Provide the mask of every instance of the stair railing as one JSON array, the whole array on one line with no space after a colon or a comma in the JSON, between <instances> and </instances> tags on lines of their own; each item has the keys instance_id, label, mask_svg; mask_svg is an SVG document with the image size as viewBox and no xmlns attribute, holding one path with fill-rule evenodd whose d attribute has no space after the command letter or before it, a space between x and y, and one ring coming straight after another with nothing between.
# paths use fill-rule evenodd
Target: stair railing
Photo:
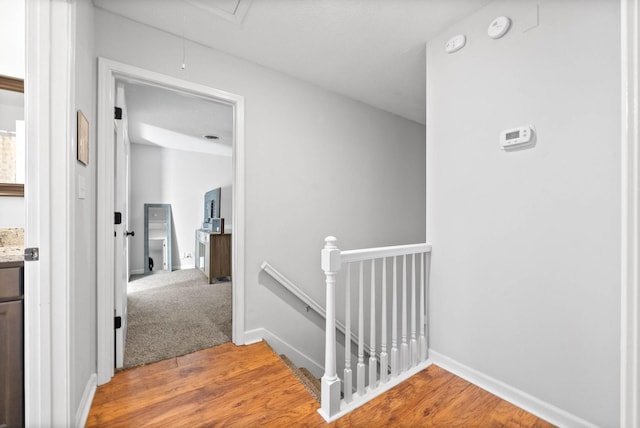
<instances>
[{"instance_id":1,"label":"stair railing","mask_svg":"<svg viewBox=\"0 0 640 428\"><path fill-rule=\"evenodd\" d=\"M314 300L279 271L265 260L261 265L261 269L267 273L280 284L305 304L306 304L308 309L311 309L324 318L326 317L326 313L323 307Z\"/></svg>"},{"instance_id":2,"label":"stair railing","mask_svg":"<svg viewBox=\"0 0 640 428\"><path fill-rule=\"evenodd\" d=\"M322 317L324 319L326 319L326 312L323 307L290 280L283 274L269 263L265 260L261 265L261 269L270 275L275 280L298 299L305 304L308 310L312 310ZM345 324L338 320L336 320L336 328L343 334L345 334L347 330ZM371 347L366 343L364 343L364 351L367 355L371 354ZM359 339L352 331L351 336L351 343L358 343Z\"/></svg>"},{"instance_id":3,"label":"stair railing","mask_svg":"<svg viewBox=\"0 0 640 428\"><path fill-rule=\"evenodd\" d=\"M325 246L321 252L321 266L326 278L326 304L325 373L321 380L321 407L318 412L328 421L335 420L405 380L430 365L428 360L427 315L428 264L430 260L431 244L427 243L387 247L342 251L336 245L336 237L325 238ZM343 380L338 377L336 366L336 292L343 291L345 298L345 332L351 332L351 300L352 264L357 268L357 293L358 344L356 370L356 384L354 392L351 362L351 340L345 340L345 366ZM364 357L365 293L368 292L369 310L369 357L367 362ZM345 265L347 270L344 288L336 289L337 274ZM365 290L365 264L370 265L369 290ZM387 337L389 312L391 312L391 345ZM391 281L391 305L387 300L389 278ZM380 333L376 330L378 315L380 316ZM380 308L376 306L376 295L380 296ZM380 339L379 353L375 343ZM389 263L392 269L389 276L387 269ZM397 264L400 258L401 264L400 271ZM410 270L406 267L409 260Z\"/></svg>"}]
</instances>

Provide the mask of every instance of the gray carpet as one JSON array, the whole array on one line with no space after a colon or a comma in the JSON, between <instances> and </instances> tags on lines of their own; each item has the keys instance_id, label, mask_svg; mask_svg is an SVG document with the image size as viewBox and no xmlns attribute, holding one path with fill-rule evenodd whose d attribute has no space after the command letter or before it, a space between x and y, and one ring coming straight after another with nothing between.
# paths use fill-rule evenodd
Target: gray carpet
<instances>
[{"instance_id":1,"label":"gray carpet","mask_svg":"<svg viewBox=\"0 0 640 428\"><path fill-rule=\"evenodd\" d=\"M160 272L150 275L133 277L128 287L128 323L124 362L124 369L182 355L231 341L231 282L208 284L205 276L195 268L168 273Z\"/></svg>"}]
</instances>

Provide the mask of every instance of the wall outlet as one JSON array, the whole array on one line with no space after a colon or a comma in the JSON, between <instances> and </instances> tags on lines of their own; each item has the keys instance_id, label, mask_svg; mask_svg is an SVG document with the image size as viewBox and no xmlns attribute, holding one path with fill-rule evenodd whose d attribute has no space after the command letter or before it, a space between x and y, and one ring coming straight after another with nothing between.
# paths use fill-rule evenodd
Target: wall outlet
<instances>
[{"instance_id":1,"label":"wall outlet","mask_svg":"<svg viewBox=\"0 0 640 428\"><path fill-rule=\"evenodd\" d=\"M192 253L188 252L185 252L184 254L184 258L187 259L193 258L192 257Z\"/></svg>"}]
</instances>

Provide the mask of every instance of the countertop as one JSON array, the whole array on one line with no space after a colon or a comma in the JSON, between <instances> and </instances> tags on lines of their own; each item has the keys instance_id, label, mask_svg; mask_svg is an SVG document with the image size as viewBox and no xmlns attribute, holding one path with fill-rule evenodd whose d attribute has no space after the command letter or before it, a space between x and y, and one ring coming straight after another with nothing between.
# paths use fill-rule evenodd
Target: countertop
<instances>
[{"instance_id":1,"label":"countertop","mask_svg":"<svg viewBox=\"0 0 640 428\"><path fill-rule=\"evenodd\" d=\"M24 251L23 247L16 247L8 246L6 247L0 247L0 268L6 268L23 266L24 258Z\"/></svg>"}]
</instances>

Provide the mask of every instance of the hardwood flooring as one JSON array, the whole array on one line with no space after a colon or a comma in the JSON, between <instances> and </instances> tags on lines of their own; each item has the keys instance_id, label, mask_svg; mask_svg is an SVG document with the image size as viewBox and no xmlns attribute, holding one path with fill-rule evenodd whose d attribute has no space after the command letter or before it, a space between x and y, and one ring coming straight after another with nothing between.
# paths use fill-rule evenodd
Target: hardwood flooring
<instances>
[{"instance_id":1,"label":"hardwood flooring","mask_svg":"<svg viewBox=\"0 0 640 428\"><path fill-rule=\"evenodd\" d=\"M251 427L258 426L291 427L318 427L327 425L317 412L318 404L265 342L239 348L232 344L225 344L184 356L119 372L115 376L111 382L98 388L87 421L87 427ZM432 366L332 424L337 427L380 426L423 427L550 427L551 425L536 417L436 366Z\"/></svg>"}]
</instances>

